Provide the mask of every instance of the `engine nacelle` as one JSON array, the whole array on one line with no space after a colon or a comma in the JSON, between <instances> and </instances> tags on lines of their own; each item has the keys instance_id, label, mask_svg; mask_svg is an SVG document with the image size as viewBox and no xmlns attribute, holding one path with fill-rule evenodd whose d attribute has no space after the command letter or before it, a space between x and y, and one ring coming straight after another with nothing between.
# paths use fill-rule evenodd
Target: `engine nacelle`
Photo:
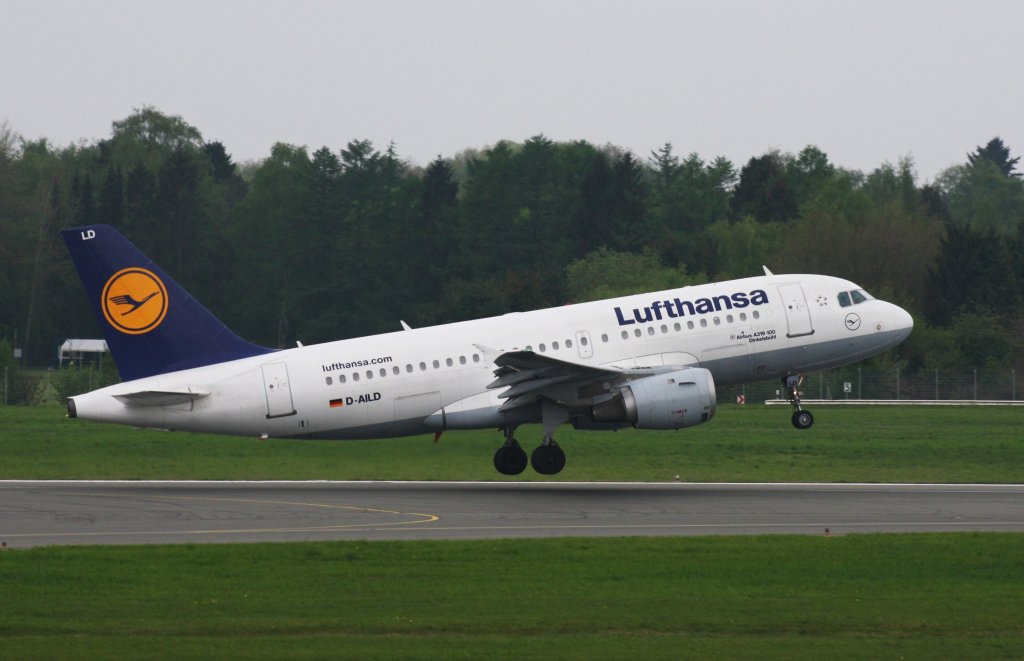
<instances>
[{"instance_id":1,"label":"engine nacelle","mask_svg":"<svg viewBox=\"0 0 1024 661\"><path fill-rule=\"evenodd\" d=\"M675 429L701 424L713 418L716 407L716 393L712 375L706 368L686 368L680 370L658 374L628 382L610 399L595 405L591 408L591 416L594 423L609 424L630 424L637 428L648 429Z\"/></svg>"}]
</instances>

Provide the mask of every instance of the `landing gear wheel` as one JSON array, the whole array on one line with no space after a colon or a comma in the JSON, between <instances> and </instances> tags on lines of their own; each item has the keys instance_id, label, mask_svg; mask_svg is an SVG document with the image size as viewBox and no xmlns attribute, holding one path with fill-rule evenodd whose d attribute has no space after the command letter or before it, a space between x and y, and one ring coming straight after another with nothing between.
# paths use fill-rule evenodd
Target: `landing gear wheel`
<instances>
[{"instance_id":1,"label":"landing gear wheel","mask_svg":"<svg viewBox=\"0 0 1024 661\"><path fill-rule=\"evenodd\" d=\"M510 444L504 445L497 450L494 456L494 467L501 473L505 475L518 475L524 471L528 462L527 457L525 452L514 439L510 439Z\"/></svg>"},{"instance_id":2,"label":"landing gear wheel","mask_svg":"<svg viewBox=\"0 0 1024 661\"><path fill-rule=\"evenodd\" d=\"M813 424L814 420L813 416L809 411L803 410L801 406L799 386L801 385L804 379L804 375L800 374L790 374L781 378L787 395L787 398L794 409L791 420L794 427L801 430L810 428Z\"/></svg>"},{"instance_id":3,"label":"landing gear wheel","mask_svg":"<svg viewBox=\"0 0 1024 661\"><path fill-rule=\"evenodd\" d=\"M794 412L791 420L794 427L798 429L808 429L813 425L814 419L810 411L803 410L799 410Z\"/></svg>"},{"instance_id":4,"label":"landing gear wheel","mask_svg":"<svg viewBox=\"0 0 1024 661\"><path fill-rule=\"evenodd\" d=\"M536 472L543 475L553 475L558 473L564 468L566 461L566 457L564 452L552 439L549 444L543 444L539 446L532 452L531 459L531 464Z\"/></svg>"}]
</instances>

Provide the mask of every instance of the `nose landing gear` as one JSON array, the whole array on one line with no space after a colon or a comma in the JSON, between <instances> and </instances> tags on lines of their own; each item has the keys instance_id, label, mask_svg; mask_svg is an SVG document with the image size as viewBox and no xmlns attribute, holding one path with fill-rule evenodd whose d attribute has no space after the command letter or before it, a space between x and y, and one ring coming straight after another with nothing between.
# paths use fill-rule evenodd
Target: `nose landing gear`
<instances>
[{"instance_id":1,"label":"nose landing gear","mask_svg":"<svg viewBox=\"0 0 1024 661\"><path fill-rule=\"evenodd\" d=\"M804 379L804 375L799 374L795 375L787 375L782 379L788 400L794 409L791 421L794 427L801 430L810 428L814 422L814 418L811 412L802 409L799 393L799 387L802 383Z\"/></svg>"}]
</instances>

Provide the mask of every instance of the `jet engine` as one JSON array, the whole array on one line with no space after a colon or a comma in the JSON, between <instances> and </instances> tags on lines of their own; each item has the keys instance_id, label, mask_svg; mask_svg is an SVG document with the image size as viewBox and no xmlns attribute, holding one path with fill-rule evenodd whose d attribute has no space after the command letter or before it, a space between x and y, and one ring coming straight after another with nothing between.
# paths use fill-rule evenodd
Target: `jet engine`
<instances>
[{"instance_id":1,"label":"jet engine","mask_svg":"<svg viewBox=\"0 0 1024 661\"><path fill-rule=\"evenodd\" d=\"M705 368L686 368L680 370L658 374L627 382L610 398L591 407L591 420L598 425L618 425L629 424L640 429L677 429L707 422L714 416L716 405L716 393L712 374Z\"/></svg>"}]
</instances>

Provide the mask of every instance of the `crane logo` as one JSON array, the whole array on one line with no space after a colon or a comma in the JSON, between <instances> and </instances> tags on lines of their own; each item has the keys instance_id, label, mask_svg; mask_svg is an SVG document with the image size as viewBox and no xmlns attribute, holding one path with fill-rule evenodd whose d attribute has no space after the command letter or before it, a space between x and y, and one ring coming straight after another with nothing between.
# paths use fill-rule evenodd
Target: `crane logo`
<instances>
[{"instance_id":1,"label":"crane logo","mask_svg":"<svg viewBox=\"0 0 1024 661\"><path fill-rule=\"evenodd\" d=\"M142 268L133 267L120 270L109 278L104 288L101 300L101 306L105 318L109 324L121 332L134 335L147 333L160 325L166 315L168 304L167 290L160 278L150 271Z\"/></svg>"}]
</instances>

